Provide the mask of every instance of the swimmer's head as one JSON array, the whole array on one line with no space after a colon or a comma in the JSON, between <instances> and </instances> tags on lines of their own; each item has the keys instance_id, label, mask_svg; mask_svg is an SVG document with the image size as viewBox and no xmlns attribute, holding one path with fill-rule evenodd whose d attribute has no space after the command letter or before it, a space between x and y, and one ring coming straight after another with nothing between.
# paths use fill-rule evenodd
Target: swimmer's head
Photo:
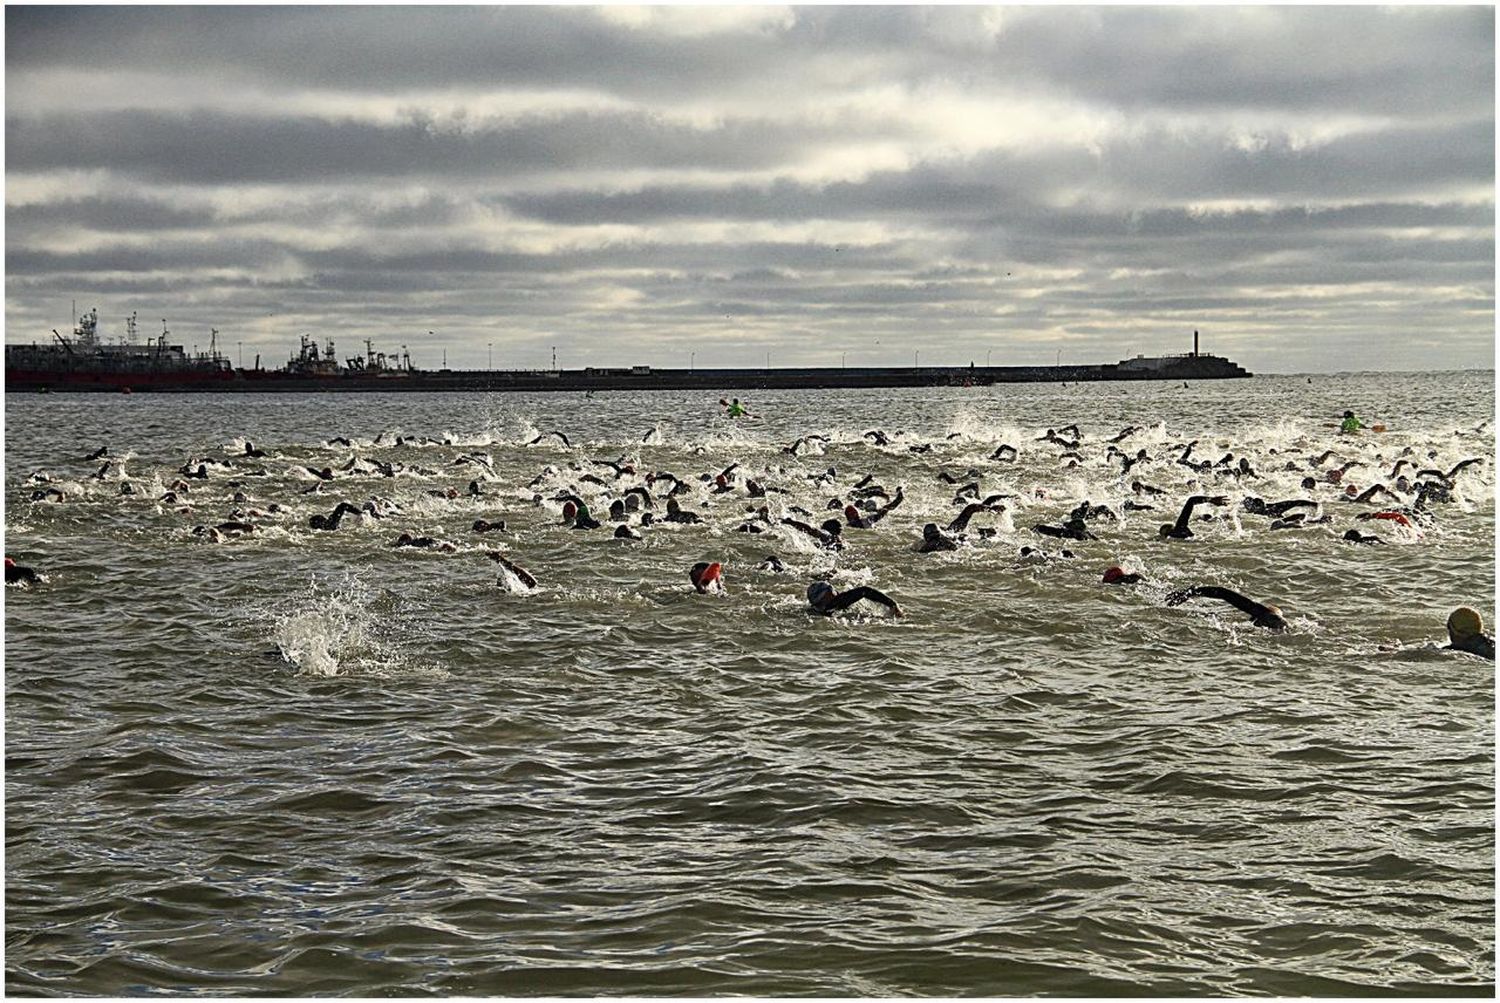
<instances>
[{"instance_id":1,"label":"swimmer's head","mask_svg":"<svg viewBox=\"0 0 1500 1003\"><path fill-rule=\"evenodd\" d=\"M823 522L821 527L824 531L833 536L839 536L842 529L842 524L836 519L830 519Z\"/></svg>"},{"instance_id":2,"label":"swimmer's head","mask_svg":"<svg viewBox=\"0 0 1500 1003\"><path fill-rule=\"evenodd\" d=\"M1448 616L1447 627L1451 642L1459 642L1480 635L1483 630L1482 618L1477 611L1469 607L1458 607Z\"/></svg>"},{"instance_id":3,"label":"swimmer's head","mask_svg":"<svg viewBox=\"0 0 1500 1003\"><path fill-rule=\"evenodd\" d=\"M1304 478L1301 482L1302 489L1307 490L1312 490L1316 488L1316 482L1315 478L1309 476Z\"/></svg>"},{"instance_id":4,"label":"swimmer's head","mask_svg":"<svg viewBox=\"0 0 1500 1003\"><path fill-rule=\"evenodd\" d=\"M928 523L923 525L922 532L924 539L931 540L937 538L939 534L938 526L934 523Z\"/></svg>"},{"instance_id":5,"label":"swimmer's head","mask_svg":"<svg viewBox=\"0 0 1500 1003\"><path fill-rule=\"evenodd\" d=\"M1350 418L1354 417L1354 413L1350 410L1346 410L1343 414L1343 418Z\"/></svg>"},{"instance_id":6,"label":"swimmer's head","mask_svg":"<svg viewBox=\"0 0 1500 1003\"><path fill-rule=\"evenodd\" d=\"M1108 584L1116 583L1126 575L1124 569L1118 566L1112 566L1103 571L1102 582Z\"/></svg>"},{"instance_id":7,"label":"swimmer's head","mask_svg":"<svg viewBox=\"0 0 1500 1003\"><path fill-rule=\"evenodd\" d=\"M707 592L710 585L717 582L722 589L721 564L717 562L699 562L690 569L689 577L696 590L701 593Z\"/></svg>"},{"instance_id":8,"label":"swimmer's head","mask_svg":"<svg viewBox=\"0 0 1500 1003\"><path fill-rule=\"evenodd\" d=\"M728 478L722 473L716 476L714 480L717 487L722 488L727 488L728 484Z\"/></svg>"},{"instance_id":9,"label":"swimmer's head","mask_svg":"<svg viewBox=\"0 0 1500 1003\"><path fill-rule=\"evenodd\" d=\"M826 581L813 582L808 588L806 595L809 603L816 608L822 608L835 594L833 587Z\"/></svg>"},{"instance_id":10,"label":"swimmer's head","mask_svg":"<svg viewBox=\"0 0 1500 1003\"><path fill-rule=\"evenodd\" d=\"M1345 487L1345 495L1350 497L1357 496L1358 490L1356 486L1351 484Z\"/></svg>"},{"instance_id":11,"label":"swimmer's head","mask_svg":"<svg viewBox=\"0 0 1500 1003\"><path fill-rule=\"evenodd\" d=\"M1169 537L1172 533L1174 529L1174 524L1160 524L1158 531L1158 535L1163 538Z\"/></svg>"},{"instance_id":12,"label":"swimmer's head","mask_svg":"<svg viewBox=\"0 0 1500 1003\"><path fill-rule=\"evenodd\" d=\"M844 513L847 519L852 522L857 520L860 518L859 511L854 504L849 504L844 507Z\"/></svg>"},{"instance_id":13,"label":"swimmer's head","mask_svg":"<svg viewBox=\"0 0 1500 1003\"><path fill-rule=\"evenodd\" d=\"M578 512L578 507L573 501L566 501L563 507L562 514L564 519L570 520L575 518Z\"/></svg>"},{"instance_id":14,"label":"swimmer's head","mask_svg":"<svg viewBox=\"0 0 1500 1003\"><path fill-rule=\"evenodd\" d=\"M1273 604L1265 604L1265 611L1253 621L1259 626L1278 631L1284 629L1286 625L1281 609Z\"/></svg>"},{"instance_id":15,"label":"swimmer's head","mask_svg":"<svg viewBox=\"0 0 1500 1003\"><path fill-rule=\"evenodd\" d=\"M8 568L16 567L14 559L7 556L4 559L4 566Z\"/></svg>"}]
</instances>

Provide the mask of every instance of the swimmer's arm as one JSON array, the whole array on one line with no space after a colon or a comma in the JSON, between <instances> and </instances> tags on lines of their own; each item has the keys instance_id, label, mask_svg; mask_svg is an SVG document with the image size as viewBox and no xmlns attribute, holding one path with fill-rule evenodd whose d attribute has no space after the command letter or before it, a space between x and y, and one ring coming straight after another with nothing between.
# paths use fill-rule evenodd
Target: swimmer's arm
<instances>
[{"instance_id":1,"label":"swimmer's arm","mask_svg":"<svg viewBox=\"0 0 1500 1003\"><path fill-rule=\"evenodd\" d=\"M1266 606L1234 590L1219 586L1193 586L1186 589L1176 591L1165 597L1165 603L1170 606L1178 606L1192 598L1198 597L1220 600L1256 619L1272 615L1272 611Z\"/></svg>"},{"instance_id":2,"label":"swimmer's arm","mask_svg":"<svg viewBox=\"0 0 1500 1003\"><path fill-rule=\"evenodd\" d=\"M899 617L903 615L897 603L890 597L879 590L869 586L861 586L836 595L825 607L826 612L834 612L846 609L859 601L866 599L879 604L891 611L893 615Z\"/></svg>"},{"instance_id":3,"label":"swimmer's arm","mask_svg":"<svg viewBox=\"0 0 1500 1003\"><path fill-rule=\"evenodd\" d=\"M1467 467L1482 462L1482 458L1476 457L1462 460L1449 470L1445 478L1450 481L1461 471Z\"/></svg>"},{"instance_id":4,"label":"swimmer's arm","mask_svg":"<svg viewBox=\"0 0 1500 1003\"><path fill-rule=\"evenodd\" d=\"M498 552L489 550L487 555L512 573L528 588L537 588L538 580L523 568L514 563Z\"/></svg>"},{"instance_id":5,"label":"swimmer's arm","mask_svg":"<svg viewBox=\"0 0 1500 1003\"><path fill-rule=\"evenodd\" d=\"M783 517L780 523L790 526L803 532L821 541L825 541L829 538L827 533L798 520L792 519L789 517Z\"/></svg>"},{"instance_id":6,"label":"swimmer's arm","mask_svg":"<svg viewBox=\"0 0 1500 1003\"><path fill-rule=\"evenodd\" d=\"M971 503L964 508L957 517L948 524L946 531L950 533L963 532L974 515L988 507L980 503Z\"/></svg>"}]
</instances>

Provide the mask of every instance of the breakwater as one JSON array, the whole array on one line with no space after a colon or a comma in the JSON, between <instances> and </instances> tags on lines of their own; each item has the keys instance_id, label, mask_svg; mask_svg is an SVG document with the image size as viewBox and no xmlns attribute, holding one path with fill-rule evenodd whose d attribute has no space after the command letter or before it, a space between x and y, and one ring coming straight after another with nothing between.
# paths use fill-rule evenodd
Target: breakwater
<instances>
[{"instance_id":1,"label":"breakwater","mask_svg":"<svg viewBox=\"0 0 1500 1003\"><path fill-rule=\"evenodd\" d=\"M586 368L574 370L349 370L317 375L274 370L229 370L214 380L177 380L166 374L93 373L84 368L40 372L7 370L6 391L131 391L173 392L526 391L847 389L986 385L1016 383L1248 378L1251 373L1222 356L1194 355L1129 359L1116 364L1035 366L730 368L662 369L647 366Z\"/></svg>"}]
</instances>

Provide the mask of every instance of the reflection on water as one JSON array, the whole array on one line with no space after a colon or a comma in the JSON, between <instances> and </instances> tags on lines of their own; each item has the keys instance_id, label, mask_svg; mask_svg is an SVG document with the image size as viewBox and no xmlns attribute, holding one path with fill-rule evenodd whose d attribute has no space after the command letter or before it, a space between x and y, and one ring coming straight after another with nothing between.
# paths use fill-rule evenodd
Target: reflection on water
<instances>
[{"instance_id":1,"label":"reflection on water","mask_svg":"<svg viewBox=\"0 0 1500 1003\"><path fill-rule=\"evenodd\" d=\"M15 993L845 995L932 994L1487 994L1493 982L1493 664L1437 650L1449 608L1494 605L1493 373L1291 378L1215 383L744 394L760 421L728 422L713 394L7 397L6 552L50 575L39 589L7 589L7 987ZM692 487L678 499L704 523L640 525L639 543L562 526L560 493L576 491L598 517L647 471L671 471ZM1482 456L1415 527L1357 520L1343 489L1384 483L1402 455L1426 469ZM816 526L865 476L905 501L837 554L777 522L786 513ZM814 578L888 591L906 612L809 616L803 595ZM1169 590L1220 584L1283 607L1292 629L1271 635L1220 603L1162 604ZM967 481L1007 509L975 517L958 551L917 554L921 525L952 520ZM1316 499L1329 522L1275 530L1239 505L1246 496ZM1227 497L1191 542L1160 541L1157 530L1193 492ZM1088 522L1094 541L1038 537L1086 499L1118 515ZM485 550L500 549L538 578L538 588L501 587ZM694 595L686 569L699 560L725 564L726 593ZM310 529L309 516L375 500L385 518L356 513L331 532ZM216 543L195 532L237 513L257 530ZM1346 407L1388 431L1341 438L1332 426ZM392 548L399 532L453 543L453 552ZM1135 588L1099 584L1110 564L1145 575ZM216 464L162 501L189 458ZM735 531L764 504L772 521L761 534ZM1387 541L1358 547L1340 539L1354 525ZM730 492L699 479L739 463ZM1041 438L1077 422L1076 450ZM1151 457L1124 473L1110 447ZM504 531L473 533L475 519L505 520ZM1255 478L1226 473L1244 457ZM751 499L746 476L773 490Z\"/></svg>"}]
</instances>

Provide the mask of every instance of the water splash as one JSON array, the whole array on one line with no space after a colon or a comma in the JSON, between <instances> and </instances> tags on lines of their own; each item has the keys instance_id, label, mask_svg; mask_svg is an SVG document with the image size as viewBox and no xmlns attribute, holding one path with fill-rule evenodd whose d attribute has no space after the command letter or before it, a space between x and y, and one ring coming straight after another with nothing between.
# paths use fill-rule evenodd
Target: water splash
<instances>
[{"instance_id":1,"label":"water splash","mask_svg":"<svg viewBox=\"0 0 1500 1003\"><path fill-rule=\"evenodd\" d=\"M360 676L364 677L447 676L446 672L438 667L416 663L398 646L392 635L401 628L399 611L392 611L386 595L378 595L356 575L347 575L334 586L322 581L315 574L302 594L291 597L275 615L272 636L284 661L296 668L299 674L318 677Z\"/></svg>"}]
</instances>

